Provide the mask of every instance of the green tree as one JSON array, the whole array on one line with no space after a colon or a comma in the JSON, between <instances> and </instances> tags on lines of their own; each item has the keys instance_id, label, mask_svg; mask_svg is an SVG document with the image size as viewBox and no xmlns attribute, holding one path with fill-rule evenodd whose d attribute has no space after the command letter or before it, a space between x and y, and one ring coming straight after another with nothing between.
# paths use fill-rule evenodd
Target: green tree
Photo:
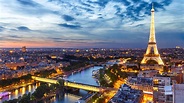
<instances>
[{"instance_id":1,"label":"green tree","mask_svg":"<svg viewBox=\"0 0 184 103\"><path fill-rule=\"evenodd\" d=\"M44 95L45 93L49 93L50 91L50 89L47 84L41 84L35 91L33 94L33 96L37 99L41 99Z\"/></svg>"}]
</instances>

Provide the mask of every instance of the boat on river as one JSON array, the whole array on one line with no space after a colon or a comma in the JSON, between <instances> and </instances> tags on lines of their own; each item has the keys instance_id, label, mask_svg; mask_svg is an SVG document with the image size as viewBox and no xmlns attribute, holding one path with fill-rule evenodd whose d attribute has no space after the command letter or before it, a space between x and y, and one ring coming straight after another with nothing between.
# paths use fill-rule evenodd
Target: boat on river
<instances>
[{"instance_id":1,"label":"boat on river","mask_svg":"<svg viewBox=\"0 0 184 103\"><path fill-rule=\"evenodd\" d=\"M12 93L10 92L0 92L0 99L1 99L6 96L8 96Z\"/></svg>"}]
</instances>

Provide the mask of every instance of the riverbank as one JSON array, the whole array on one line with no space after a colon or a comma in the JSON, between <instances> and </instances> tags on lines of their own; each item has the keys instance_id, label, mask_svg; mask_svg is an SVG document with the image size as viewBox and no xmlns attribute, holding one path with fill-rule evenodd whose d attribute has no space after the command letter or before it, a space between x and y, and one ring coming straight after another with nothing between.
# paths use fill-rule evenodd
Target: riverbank
<instances>
[{"instance_id":1,"label":"riverbank","mask_svg":"<svg viewBox=\"0 0 184 103\"><path fill-rule=\"evenodd\" d=\"M35 83L37 83L33 81L28 83L12 86L9 86L4 88L0 88L0 92L9 91L10 91L23 87L34 84Z\"/></svg>"},{"instance_id":2,"label":"riverbank","mask_svg":"<svg viewBox=\"0 0 184 103\"><path fill-rule=\"evenodd\" d=\"M67 77L75 73L80 72L91 67L96 66L93 64L89 65L87 65L87 66L76 69L70 71L64 72L64 76Z\"/></svg>"},{"instance_id":3,"label":"riverbank","mask_svg":"<svg viewBox=\"0 0 184 103\"><path fill-rule=\"evenodd\" d=\"M97 65L97 63L86 65L85 67L81 67L73 70L68 71L64 71L64 76L66 77L78 72L80 72L91 67L97 66L101 66L106 62L99 62Z\"/></svg>"},{"instance_id":4,"label":"riverbank","mask_svg":"<svg viewBox=\"0 0 184 103\"><path fill-rule=\"evenodd\" d=\"M107 69L101 69L93 73L97 73L93 75L96 77L94 78L98 79L99 83L100 81L101 86L108 87L113 87L115 89L117 90L111 90L104 92L101 96L96 98L95 102L98 103L106 103L114 96L121 85L125 83L125 78L127 78L128 74L129 73L122 72L120 68L121 68L121 67L117 65L114 65L112 66Z\"/></svg>"},{"instance_id":5,"label":"riverbank","mask_svg":"<svg viewBox=\"0 0 184 103\"><path fill-rule=\"evenodd\" d=\"M51 74L59 74L53 69L51 70L47 70L35 73L34 75L28 74L24 76L18 78L14 78L5 80L1 80L0 83L0 88L1 86L0 90L1 92L10 91L10 90L19 88L27 85L35 83L34 82L34 80L32 80L31 76L35 76L33 75L38 76L48 77L52 77L55 76Z\"/></svg>"}]
</instances>

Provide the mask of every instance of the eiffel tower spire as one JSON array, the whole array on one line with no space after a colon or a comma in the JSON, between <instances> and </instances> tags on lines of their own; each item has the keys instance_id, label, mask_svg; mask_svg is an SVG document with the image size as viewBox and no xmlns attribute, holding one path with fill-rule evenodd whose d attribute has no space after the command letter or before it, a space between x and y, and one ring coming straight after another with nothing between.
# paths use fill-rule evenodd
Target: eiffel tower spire
<instances>
[{"instance_id":1,"label":"eiffel tower spire","mask_svg":"<svg viewBox=\"0 0 184 103\"><path fill-rule=\"evenodd\" d=\"M155 36L155 32L154 19L154 7L152 2L151 16L151 20L150 29L150 35L149 42L153 42L156 43Z\"/></svg>"},{"instance_id":2,"label":"eiffel tower spire","mask_svg":"<svg viewBox=\"0 0 184 103\"><path fill-rule=\"evenodd\" d=\"M156 61L159 65L164 65L164 64L162 60L158 51L156 42L155 33L154 17L154 6L152 2L151 17L150 32L148 45L145 55L144 53L144 57L142 61L141 60L141 64L145 64L148 62L146 61L152 60Z\"/></svg>"}]
</instances>

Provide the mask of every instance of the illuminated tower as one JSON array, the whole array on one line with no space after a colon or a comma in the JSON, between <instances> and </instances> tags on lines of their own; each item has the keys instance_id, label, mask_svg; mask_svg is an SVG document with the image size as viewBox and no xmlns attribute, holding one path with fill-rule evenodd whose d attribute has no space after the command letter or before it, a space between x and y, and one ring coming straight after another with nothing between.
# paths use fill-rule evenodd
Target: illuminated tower
<instances>
[{"instance_id":1,"label":"illuminated tower","mask_svg":"<svg viewBox=\"0 0 184 103\"><path fill-rule=\"evenodd\" d=\"M145 64L148 62L146 61L152 60L156 61L159 65L164 65L164 64L162 60L158 51L155 37L155 33L154 18L154 8L152 4L151 15L151 20L150 29L150 33L148 45L146 52L144 55L144 57L142 61L141 60L141 64Z\"/></svg>"},{"instance_id":2,"label":"illuminated tower","mask_svg":"<svg viewBox=\"0 0 184 103\"><path fill-rule=\"evenodd\" d=\"M26 52L26 46L23 46L22 48L22 52Z\"/></svg>"}]
</instances>

